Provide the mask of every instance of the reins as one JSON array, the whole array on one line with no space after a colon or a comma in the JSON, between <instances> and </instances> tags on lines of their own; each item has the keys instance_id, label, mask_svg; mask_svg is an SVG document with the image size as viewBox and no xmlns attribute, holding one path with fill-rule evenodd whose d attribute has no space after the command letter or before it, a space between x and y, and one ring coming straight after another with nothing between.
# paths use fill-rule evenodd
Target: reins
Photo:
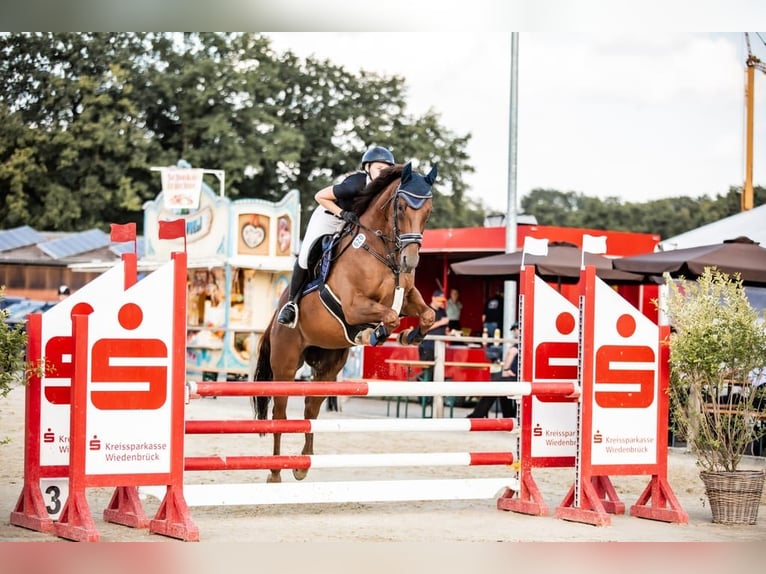
<instances>
[{"instance_id":1,"label":"reins","mask_svg":"<svg viewBox=\"0 0 766 574\"><path fill-rule=\"evenodd\" d=\"M394 273L395 284L398 288L401 269L399 262L399 256L402 250L412 243L422 244L422 233L409 233L399 234L398 221L396 211L397 201L400 194L400 188L398 187L382 205L378 208L384 212L389 204L391 204L391 210L393 237L386 236L380 229L375 230L361 223L350 226L344 232L348 233L357 228L368 232L381 240L386 250L385 257L369 245L366 241L359 246L387 267ZM350 246L354 243L353 239L340 251L339 256Z\"/></svg>"}]
</instances>

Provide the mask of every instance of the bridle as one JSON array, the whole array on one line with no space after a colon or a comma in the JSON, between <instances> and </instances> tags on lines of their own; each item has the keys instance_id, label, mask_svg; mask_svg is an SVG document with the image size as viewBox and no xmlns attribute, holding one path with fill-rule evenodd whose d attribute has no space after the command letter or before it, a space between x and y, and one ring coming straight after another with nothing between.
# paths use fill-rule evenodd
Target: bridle
<instances>
[{"instance_id":1,"label":"bridle","mask_svg":"<svg viewBox=\"0 0 766 574\"><path fill-rule=\"evenodd\" d=\"M389 268L394 273L396 285L399 286L399 276L402 272L400 264L400 255L402 251L412 244L422 245L423 232L412 232L400 233L398 219L396 211L399 204L399 199L403 199L408 206L416 210L422 208L426 201L433 197L431 190L424 194L416 194L401 187L401 180L399 186L381 206L379 210L385 210L390 203L391 207L392 228L393 236L387 236L381 229L374 230L360 223L358 227L363 230L367 231L380 239L384 244L386 255L381 255L364 240L366 236L362 233L358 234L348 245L363 249ZM347 228L346 233L350 233L358 226L351 226Z\"/></svg>"}]
</instances>

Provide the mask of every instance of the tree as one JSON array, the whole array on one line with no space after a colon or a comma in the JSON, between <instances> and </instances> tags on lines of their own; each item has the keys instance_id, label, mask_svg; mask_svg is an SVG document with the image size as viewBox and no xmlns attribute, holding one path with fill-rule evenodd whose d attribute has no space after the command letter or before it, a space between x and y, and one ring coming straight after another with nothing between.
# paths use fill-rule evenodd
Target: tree
<instances>
[{"instance_id":1,"label":"tree","mask_svg":"<svg viewBox=\"0 0 766 574\"><path fill-rule=\"evenodd\" d=\"M536 188L520 200L523 212L535 216L540 225L555 225L659 234L664 239L738 213L740 209L739 188L731 187L726 195L720 195L714 198L704 196L700 198L678 197L660 199L641 203L635 202L623 202L615 197L603 199L587 196L581 193ZM766 204L766 188L756 187L754 191L755 205Z\"/></svg>"},{"instance_id":2,"label":"tree","mask_svg":"<svg viewBox=\"0 0 766 574\"><path fill-rule=\"evenodd\" d=\"M0 73L9 80L0 85L0 166L0 189L8 194L9 201L0 208L3 224L7 226L29 224L42 229L71 230L93 227L128 216L135 220L141 209L143 185L130 178L130 169L146 166L148 145L133 100L134 86L130 81L131 58L140 48L140 38L132 35L80 34L34 34L0 36L0 50L5 55L0 64Z\"/></svg>"},{"instance_id":3,"label":"tree","mask_svg":"<svg viewBox=\"0 0 766 574\"><path fill-rule=\"evenodd\" d=\"M2 85L0 91L0 190L8 199L0 208L0 226L28 224L41 229L76 230L129 221L143 225L142 204L159 193L159 178L148 169L155 165L175 165L181 157L196 167L226 170L227 196L279 199L292 189L299 189L306 224L316 191L356 168L363 151L371 144L391 146L400 161L409 160L425 169L434 160L441 164L431 225L446 226L482 222L483 206L464 200L463 174L472 171L465 149L469 136L456 136L441 126L435 113L416 118L407 115L404 80L363 71L357 75L329 62L273 52L267 37L256 34L214 33L165 34L135 33L95 34L24 33L0 35Z\"/></svg>"}]
</instances>

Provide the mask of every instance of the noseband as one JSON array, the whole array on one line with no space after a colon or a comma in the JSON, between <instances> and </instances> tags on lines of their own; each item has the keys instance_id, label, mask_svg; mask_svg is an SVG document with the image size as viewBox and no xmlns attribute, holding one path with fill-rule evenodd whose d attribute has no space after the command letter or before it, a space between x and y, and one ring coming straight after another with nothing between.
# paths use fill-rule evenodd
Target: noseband
<instances>
[{"instance_id":1,"label":"noseband","mask_svg":"<svg viewBox=\"0 0 766 574\"><path fill-rule=\"evenodd\" d=\"M432 197L432 192L429 190L427 194L418 195L401 188L401 183L390 201L392 201L392 211L393 225L394 243L397 253L412 244L422 245L423 234L419 232L400 233L396 211L399 198L404 199L407 205L416 210L422 208L426 201Z\"/></svg>"}]
</instances>

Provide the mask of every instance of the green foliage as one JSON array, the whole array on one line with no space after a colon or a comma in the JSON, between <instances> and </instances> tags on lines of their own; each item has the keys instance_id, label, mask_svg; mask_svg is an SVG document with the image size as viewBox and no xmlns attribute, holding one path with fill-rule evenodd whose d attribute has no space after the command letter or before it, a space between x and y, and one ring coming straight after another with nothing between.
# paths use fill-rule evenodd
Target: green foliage
<instances>
[{"instance_id":1,"label":"green foliage","mask_svg":"<svg viewBox=\"0 0 766 574\"><path fill-rule=\"evenodd\" d=\"M14 386L22 381L25 368L23 351L26 344L26 335L21 325L11 327L6 323L7 311L3 308L0 312L0 398L4 398ZM0 301L4 295L4 288L0 286Z\"/></svg>"},{"instance_id":2,"label":"green foliage","mask_svg":"<svg viewBox=\"0 0 766 574\"><path fill-rule=\"evenodd\" d=\"M719 195L712 199L706 196L700 198L678 197L654 200L642 203L632 202L622 202L616 198L601 199L587 196L581 193L542 189L534 189L520 200L523 213L536 216L538 224L656 234L665 239L740 212L740 189L732 186L726 195ZM766 204L766 188L756 187L754 191L754 205Z\"/></svg>"},{"instance_id":3,"label":"green foliage","mask_svg":"<svg viewBox=\"0 0 766 574\"><path fill-rule=\"evenodd\" d=\"M440 162L431 226L444 227L481 224L485 212L480 204L464 201L464 174L472 172L465 149L470 136L451 134L431 112L417 118L407 114L404 79L366 72L354 73L326 61L273 52L268 37L250 33L37 33L0 34L0 189L6 200L0 207L0 228L27 224L39 229L73 231L97 227L107 230L110 222L143 224L142 204L158 194L161 181L149 167L175 165L181 157L197 167L226 170L227 196L277 200L293 189L299 189L306 226L316 191L357 168L365 148L376 143L393 149L398 162L410 160L421 170Z\"/></svg>"},{"instance_id":4,"label":"green foliage","mask_svg":"<svg viewBox=\"0 0 766 574\"><path fill-rule=\"evenodd\" d=\"M707 471L736 471L748 443L763 434L763 426L755 426L755 402L757 395L750 385L750 376L762 374L766 360L766 327L748 301L742 281L712 268L708 268L695 282L675 282L667 275L668 295L661 304L673 329L669 340L671 373L670 392L672 418L679 431L686 437L702 468ZM731 388L742 388L738 402Z\"/></svg>"}]
</instances>

